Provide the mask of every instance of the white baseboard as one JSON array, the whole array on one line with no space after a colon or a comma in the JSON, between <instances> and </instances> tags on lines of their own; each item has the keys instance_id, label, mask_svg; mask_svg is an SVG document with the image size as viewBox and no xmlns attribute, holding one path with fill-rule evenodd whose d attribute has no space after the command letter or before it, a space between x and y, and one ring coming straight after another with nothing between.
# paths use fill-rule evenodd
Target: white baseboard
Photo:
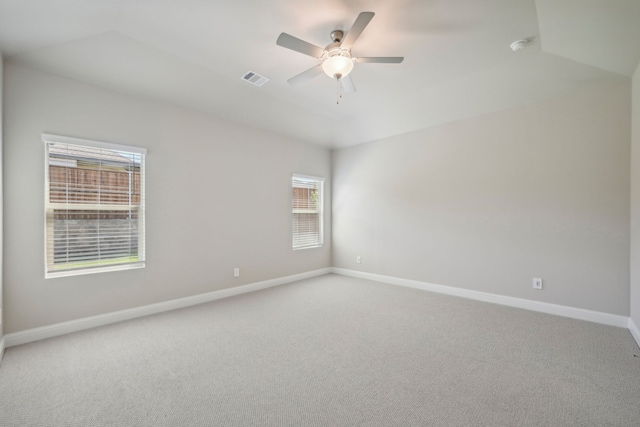
<instances>
[{"instance_id":1,"label":"white baseboard","mask_svg":"<svg viewBox=\"0 0 640 427\"><path fill-rule=\"evenodd\" d=\"M173 300L124 310L104 314L55 324L5 335L2 343L10 347L83 330L158 313L195 305L220 299L263 289L289 283L330 273L330 267L317 270L254 283Z\"/></svg>"},{"instance_id":2,"label":"white baseboard","mask_svg":"<svg viewBox=\"0 0 640 427\"><path fill-rule=\"evenodd\" d=\"M628 328L640 347L640 330L630 317L536 301L430 283L332 267L221 290L154 304L60 323L9 334L0 339L0 362L5 348L105 325L203 303L272 287L322 275L332 273L418 289L524 309L624 328Z\"/></svg>"},{"instance_id":3,"label":"white baseboard","mask_svg":"<svg viewBox=\"0 0 640 427\"><path fill-rule=\"evenodd\" d=\"M628 328L635 340L639 348L640 346L640 328L635 323L631 317L630 316L628 324Z\"/></svg>"},{"instance_id":4,"label":"white baseboard","mask_svg":"<svg viewBox=\"0 0 640 427\"><path fill-rule=\"evenodd\" d=\"M375 274L333 267L331 271L337 274L376 281L390 284L404 286L434 292L513 307L587 321L618 327L629 328L630 322L629 317L566 306L483 292L430 283Z\"/></svg>"}]
</instances>

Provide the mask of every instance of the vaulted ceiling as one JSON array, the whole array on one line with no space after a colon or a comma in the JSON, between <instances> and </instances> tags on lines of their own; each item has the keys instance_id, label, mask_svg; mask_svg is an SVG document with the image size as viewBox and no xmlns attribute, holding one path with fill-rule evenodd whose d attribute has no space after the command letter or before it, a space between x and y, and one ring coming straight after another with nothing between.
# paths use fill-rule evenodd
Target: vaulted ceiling
<instances>
[{"instance_id":1,"label":"vaulted ceiling","mask_svg":"<svg viewBox=\"0 0 640 427\"><path fill-rule=\"evenodd\" d=\"M640 0L179 0L0 0L0 51L9 61L132 95L197 110L243 124L330 147L344 147L554 97L586 86L628 80L640 62ZM290 86L286 80L320 62L316 59L275 45L279 34L285 32L323 48L331 42L329 34L336 29L347 31L362 10L376 13L352 49L355 56L405 56L402 64L356 64L351 76L358 91L346 94L336 105L337 82L324 75L297 86ZM270 78L270 82L259 88L240 79L249 70ZM529 38L529 47L515 53L508 47L514 40Z\"/></svg>"}]
</instances>

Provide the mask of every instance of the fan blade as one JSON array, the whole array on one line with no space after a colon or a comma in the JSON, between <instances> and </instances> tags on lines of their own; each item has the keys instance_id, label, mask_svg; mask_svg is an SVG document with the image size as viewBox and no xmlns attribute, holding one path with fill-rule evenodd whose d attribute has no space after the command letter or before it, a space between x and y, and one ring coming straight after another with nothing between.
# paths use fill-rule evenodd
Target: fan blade
<instances>
[{"instance_id":1,"label":"fan blade","mask_svg":"<svg viewBox=\"0 0 640 427\"><path fill-rule=\"evenodd\" d=\"M344 39L341 44L342 49L350 49L374 16L375 14L372 12L361 12L349 31L347 33Z\"/></svg>"},{"instance_id":2,"label":"fan blade","mask_svg":"<svg viewBox=\"0 0 640 427\"><path fill-rule=\"evenodd\" d=\"M276 42L277 45L296 51L303 54L311 56L315 58L319 58L324 54L324 49L317 46L309 43L290 35L286 33L281 33Z\"/></svg>"},{"instance_id":3,"label":"fan blade","mask_svg":"<svg viewBox=\"0 0 640 427\"><path fill-rule=\"evenodd\" d=\"M295 85L306 82L323 73L322 64L318 64L318 65L307 70L291 78L286 81L291 85Z\"/></svg>"},{"instance_id":4,"label":"fan blade","mask_svg":"<svg viewBox=\"0 0 640 427\"><path fill-rule=\"evenodd\" d=\"M347 76L340 79L340 81L345 92L356 92L356 89L350 75L347 75Z\"/></svg>"},{"instance_id":5,"label":"fan blade","mask_svg":"<svg viewBox=\"0 0 640 427\"><path fill-rule=\"evenodd\" d=\"M401 63L404 59L404 57L361 57L359 58L355 58L356 62L359 63Z\"/></svg>"}]
</instances>

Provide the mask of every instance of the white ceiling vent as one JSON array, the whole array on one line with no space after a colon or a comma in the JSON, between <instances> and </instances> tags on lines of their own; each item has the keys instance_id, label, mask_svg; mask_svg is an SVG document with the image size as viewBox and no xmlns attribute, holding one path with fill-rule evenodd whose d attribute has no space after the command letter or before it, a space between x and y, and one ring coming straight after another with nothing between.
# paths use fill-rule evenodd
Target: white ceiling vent
<instances>
[{"instance_id":1,"label":"white ceiling vent","mask_svg":"<svg viewBox=\"0 0 640 427\"><path fill-rule=\"evenodd\" d=\"M263 76L251 71L250 71L246 73L240 78L250 83L259 87L263 86L263 85L269 81L269 79Z\"/></svg>"}]
</instances>

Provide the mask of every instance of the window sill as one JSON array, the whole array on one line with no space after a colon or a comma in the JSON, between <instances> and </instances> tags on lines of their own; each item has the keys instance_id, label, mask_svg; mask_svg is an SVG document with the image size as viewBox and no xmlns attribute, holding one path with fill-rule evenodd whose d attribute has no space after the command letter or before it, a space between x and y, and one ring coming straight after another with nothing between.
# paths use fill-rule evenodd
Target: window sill
<instances>
[{"instance_id":1,"label":"window sill","mask_svg":"<svg viewBox=\"0 0 640 427\"><path fill-rule=\"evenodd\" d=\"M294 251L301 250L317 248L321 248L324 246L321 244L319 245L310 246L298 247L292 248Z\"/></svg>"},{"instance_id":2,"label":"window sill","mask_svg":"<svg viewBox=\"0 0 640 427\"><path fill-rule=\"evenodd\" d=\"M143 268L145 267L145 262L139 262L137 263L125 264L109 266L97 267L91 267L83 269L67 270L48 272L45 273L45 279L52 278L56 278L90 274L134 269Z\"/></svg>"}]
</instances>

